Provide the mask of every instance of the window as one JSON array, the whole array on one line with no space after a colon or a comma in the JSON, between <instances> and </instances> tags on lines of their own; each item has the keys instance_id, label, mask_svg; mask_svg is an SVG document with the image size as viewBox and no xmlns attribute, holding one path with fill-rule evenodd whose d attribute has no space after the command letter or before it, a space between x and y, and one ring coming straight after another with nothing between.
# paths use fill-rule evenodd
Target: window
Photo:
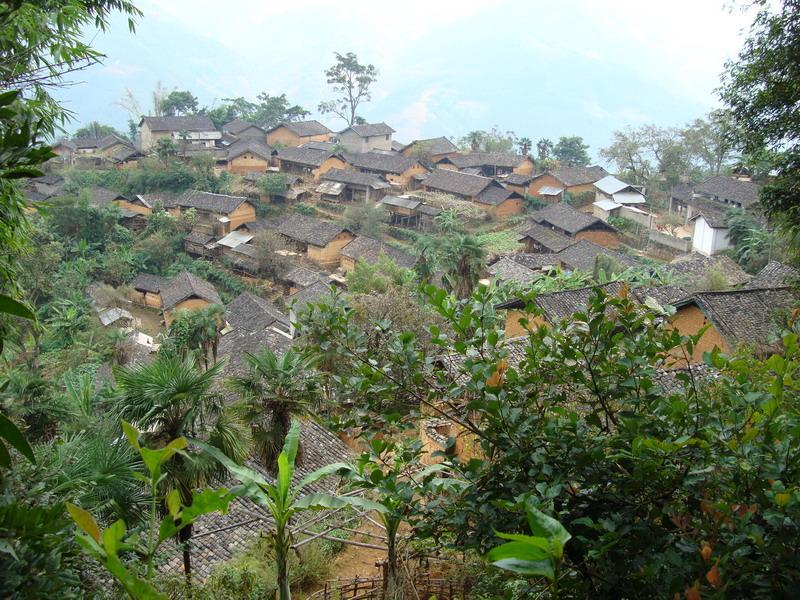
<instances>
[{"instance_id":1,"label":"window","mask_svg":"<svg viewBox=\"0 0 800 600\"><path fill-rule=\"evenodd\" d=\"M390 139L390 135L388 134L386 135L385 136L385 140L389 140Z\"/></svg>"}]
</instances>

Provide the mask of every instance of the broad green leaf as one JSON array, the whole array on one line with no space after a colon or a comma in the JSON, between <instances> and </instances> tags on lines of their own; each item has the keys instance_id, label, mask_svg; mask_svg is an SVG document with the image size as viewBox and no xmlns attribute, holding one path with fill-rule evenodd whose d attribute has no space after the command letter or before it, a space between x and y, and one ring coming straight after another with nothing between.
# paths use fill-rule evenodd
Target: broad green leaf
<instances>
[{"instance_id":1,"label":"broad green leaf","mask_svg":"<svg viewBox=\"0 0 800 600\"><path fill-rule=\"evenodd\" d=\"M104 562L106 567L123 586L127 593L136 600L167 600L167 596L161 593L148 582L129 572L122 562L115 556L110 556Z\"/></svg>"},{"instance_id":2,"label":"broad green leaf","mask_svg":"<svg viewBox=\"0 0 800 600\"><path fill-rule=\"evenodd\" d=\"M110 555L116 555L123 539L126 533L126 527L123 520L120 519L116 521L102 532L102 544L106 551Z\"/></svg>"},{"instance_id":3,"label":"broad green leaf","mask_svg":"<svg viewBox=\"0 0 800 600\"><path fill-rule=\"evenodd\" d=\"M514 541L504 544L493 549L488 553L487 558L497 567L517 573L529 576L543 576L553 580L554 574L553 555L546 550L523 542Z\"/></svg>"},{"instance_id":4,"label":"broad green leaf","mask_svg":"<svg viewBox=\"0 0 800 600\"><path fill-rule=\"evenodd\" d=\"M36 320L34 313L26 306L22 303L4 294L0 294L0 313L4 313L9 314L29 320Z\"/></svg>"},{"instance_id":5,"label":"broad green leaf","mask_svg":"<svg viewBox=\"0 0 800 600\"><path fill-rule=\"evenodd\" d=\"M181 513L182 524L191 523L201 516L213 512L220 512L224 514L227 510L230 502L236 498L235 494L225 488L220 488L216 489L206 489L193 495L191 506L184 507Z\"/></svg>"},{"instance_id":6,"label":"broad green leaf","mask_svg":"<svg viewBox=\"0 0 800 600\"><path fill-rule=\"evenodd\" d=\"M24 456L32 463L36 463L35 457L32 449L25 437L16 425L4 415L0 414L0 438L4 439L14 448Z\"/></svg>"},{"instance_id":7,"label":"broad green leaf","mask_svg":"<svg viewBox=\"0 0 800 600\"><path fill-rule=\"evenodd\" d=\"M9 453L5 445L0 438L0 467L7 468L11 466L11 458Z\"/></svg>"},{"instance_id":8,"label":"broad green leaf","mask_svg":"<svg viewBox=\"0 0 800 600\"><path fill-rule=\"evenodd\" d=\"M533 506L530 500L526 504L526 513L530 528L533 533L539 536L555 540L563 547L572 536L563 526L559 521L543 513Z\"/></svg>"},{"instance_id":9,"label":"broad green leaf","mask_svg":"<svg viewBox=\"0 0 800 600\"><path fill-rule=\"evenodd\" d=\"M71 503L67 503L66 506L68 512L73 520L80 529L92 537L98 543L100 539L100 530L93 516L87 511Z\"/></svg>"},{"instance_id":10,"label":"broad green leaf","mask_svg":"<svg viewBox=\"0 0 800 600\"><path fill-rule=\"evenodd\" d=\"M125 435L132 447L133 447L138 451L142 448L141 447L138 441L140 433L134 426L124 420L121 421L121 426Z\"/></svg>"},{"instance_id":11,"label":"broad green leaf","mask_svg":"<svg viewBox=\"0 0 800 600\"><path fill-rule=\"evenodd\" d=\"M531 536L523 534L512 534L495 531L495 535L503 539L520 542L544 549L544 550L549 551L551 547L549 540L545 538L536 536Z\"/></svg>"},{"instance_id":12,"label":"broad green leaf","mask_svg":"<svg viewBox=\"0 0 800 600\"><path fill-rule=\"evenodd\" d=\"M19 560L14 548L10 540L4 539L0 539L0 553L6 554L11 556L15 560Z\"/></svg>"},{"instance_id":13,"label":"broad green leaf","mask_svg":"<svg viewBox=\"0 0 800 600\"><path fill-rule=\"evenodd\" d=\"M299 483L297 487L301 489L326 477L335 474L346 477L356 472L355 471L352 466L346 463L333 463L316 470L302 479Z\"/></svg>"},{"instance_id":14,"label":"broad green leaf","mask_svg":"<svg viewBox=\"0 0 800 600\"><path fill-rule=\"evenodd\" d=\"M173 519L177 519L179 515L181 508L180 492L176 489L172 489L166 496L166 501L169 513Z\"/></svg>"}]
</instances>

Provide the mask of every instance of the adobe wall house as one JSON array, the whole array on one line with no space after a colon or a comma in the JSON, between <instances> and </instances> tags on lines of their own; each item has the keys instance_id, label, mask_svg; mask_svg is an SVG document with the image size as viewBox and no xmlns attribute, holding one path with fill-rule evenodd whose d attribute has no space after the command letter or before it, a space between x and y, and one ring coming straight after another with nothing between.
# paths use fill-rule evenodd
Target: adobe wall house
<instances>
[{"instance_id":1,"label":"adobe wall house","mask_svg":"<svg viewBox=\"0 0 800 600\"><path fill-rule=\"evenodd\" d=\"M522 196L506 188L496 180L478 175L459 172L459 171L436 168L421 182L424 190L443 192L480 205L489 213L498 217L502 217L521 213L524 207Z\"/></svg>"},{"instance_id":2,"label":"adobe wall house","mask_svg":"<svg viewBox=\"0 0 800 600\"><path fill-rule=\"evenodd\" d=\"M453 142L445 137L434 138L415 140L403 147L400 151L404 156L417 159L425 158L433 163L437 162L444 158L458 154L458 149Z\"/></svg>"},{"instance_id":3,"label":"adobe wall house","mask_svg":"<svg viewBox=\"0 0 800 600\"><path fill-rule=\"evenodd\" d=\"M245 224L254 222L256 218L255 206L249 198L241 196L234 196L194 190L189 190L179 196L165 199L164 206L171 213L177 216L188 210L192 209L196 211L198 219L194 228L204 233L222 236L227 234Z\"/></svg>"},{"instance_id":4,"label":"adobe wall house","mask_svg":"<svg viewBox=\"0 0 800 600\"><path fill-rule=\"evenodd\" d=\"M412 269L418 261L418 257L373 238L365 236L358 236L342 248L340 266L347 273L355 270L357 263L362 262L368 264L373 264L379 261L382 256L386 256L399 266L406 269Z\"/></svg>"},{"instance_id":5,"label":"adobe wall house","mask_svg":"<svg viewBox=\"0 0 800 600\"><path fill-rule=\"evenodd\" d=\"M374 150L383 150L388 152L392 150L392 135L395 131L385 123L381 123L354 125L345 129L337 134L337 141L341 145L350 153L364 153Z\"/></svg>"},{"instance_id":6,"label":"adobe wall house","mask_svg":"<svg viewBox=\"0 0 800 600\"><path fill-rule=\"evenodd\" d=\"M213 148L222 135L216 128L209 117L198 115L196 116L166 116L162 117L144 116L139 123L139 143L142 153L149 153L154 149L159 139L169 139L177 143L184 142L189 145L200 147Z\"/></svg>"},{"instance_id":7,"label":"adobe wall house","mask_svg":"<svg viewBox=\"0 0 800 600\"><path fill-rule=\"evenodd\" d=\"M363 173L369 173L381 176L387 181L393 184L396 189L405 190L411 188L418 176L428 173L428 169L426 168L414 158L407 157L397 153L375 152L368 152L357 154L348 154L344 157L353 168Z\"/></svg>"},{"instance_id":8,"label":"adobe wall house","mask_svg":"<svg viewBox=\"0 0 800 600\"><path fill-rule=\"evenodd\" d=\"M541 193L542 188L559 189L563 191L558 195L559 201L565 191L575 195L587 192L595 193L594 183L608 175L607 171L598 165L588 167L564 167L556 168L534 177L528 184L528 194L547 200Z\"/></svg>"},{"instance_id":9,"label":"adobe wall house","mask_svg":"<svg viewBox=\"0 0 800 600\"><path fill-rule=\"evenodd\" d=\"M242 175L249 173L265 173L267 169L272 164L272 155L274 148L266 144L260 139L252 137L244 137L234 142L228 147L227 156L227 170L232 173Z\"/></svg>"},{"instance_id":10,"label":"adobe wall house","mask_svg":"<svg viewBox=\"0 0 800 600\"><path fill-rule=\"evenodd\" d=\"M469 152L449 155L439 160L436 166L443 169L473 172L488 177L505 176L511 174L529 175L533 173L535 166L533 160L526 156L501 152Z\"/></svg>"},{"instance_id":11,"label":"adobe wall house","mask_svg":"<svg viewBox=\"0 0 800 600\"><path fill-rule=\"evenodd\" d=\"M309 259L327 268L335 269L339 265L341 258L341 249L354 238L354 234L348 229L338 224L295 213L287 217L277 224L276 230L300 251L305 253Z\"/></svg>"},{"instance_id":12,"label":"adobe wall house","mask_svg":"<svg viewBox=\"0 0 800 600\"><path fill-rule=\"evenodd\" d=\"M346 169L350 168L343 156L330 150L308 147L288 147L275 149L272 154L278 168L283 172L304 176L310 175L316 182L331 169Z\"/></svg>"},{"instance_id":13,"label":"adobe wall house","mask_svg":"<svg viewBox=\"0 0 800 600\"><path fill-rule=\"evenodd\" d=\"M184 271L171 278L148 274L139 274L130 286L133 288L132 301L153 308L161 309L166 326L169 326L174 319L177 312L181 310L197 310L213 304L222 305L222 301L213 285L206 281L186 271Z\"/></svg>"},{"instance_id":14,"label":"adobe wall house","mask_svg":"<svg viewBox=\"0 0 800 600\"><path fill-rule=\"evenodd\" d=\"M307 120L280 124L266 131L266 141L268 145L275 146L279 146L296 147L309 142L327 142L330 138L333 132L322 124L315 120Z\"/></svg>"}]
</instances>

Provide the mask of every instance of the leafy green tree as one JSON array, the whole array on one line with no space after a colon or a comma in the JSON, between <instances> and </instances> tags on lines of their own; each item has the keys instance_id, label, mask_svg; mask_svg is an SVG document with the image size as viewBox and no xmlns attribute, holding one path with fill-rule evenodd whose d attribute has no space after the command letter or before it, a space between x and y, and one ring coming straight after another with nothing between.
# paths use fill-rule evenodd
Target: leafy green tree
<instances>
[{"instance_id":1,"label":"leafy green tree","mask_svg":"<svg viewBox=\"0 0 800 600\"><path fill-rule=\"evenodd\" d=\"M332 113L346 121L348 126L352 126L356 121L358 107L363 103L371 100L370 88L377 80L378 70L371 64L364 65L360 63L356 54L349 52L343 55L337 52L335 53L336 63L325 71L327 83L333 87L333 92L338 96L333 100L322 102L318 105L318 109L322 114Z\"/></svg>"},{"instance_id":2,"label":"leafy green tree","mask_svg":"<svg viewBox=\"0 0 800 600\"><path fill-rule=\"evenodd\" d=\"M198 99L189 91L184 91L174 90L165 97L161 103L161 109L164 115L168 116L181 115L190 115L196 113L198 109Z\"/></svg>"},{"instance_id":3,"label":"leafy green tree","mask_svg":"<svg viewBox=\"0 0 800 600\"><path fill-rule=\"evenodd\" d=\"M297 121L310 114L309 112L298 105L291 105L285 94L275 95L271 95L265 92L263 92L257 96L257 101L254 112L249 120L262 128L269 129L282 123Z\"/></svg>"},{"instance_id":4,"label":"leafy green tree","mask_svg":"<svg viewBox=\"0 0 800 600\"><path fill-rule=\"evenodd\" d=\"M283 275L288 272L291 267L291 261L289 257L285 255L286 245L284 240L276 231L264 231L257 233L251 242L255 249L257 266L259 274L263 277L273 279Z\"/></svg>"},{"instance_id":5,"label":"leafy green tree","mask_svg":"<svg viewBox=\"0 0 800 600\"><path fill-rule=\"evenodd\" d=\"M217 361L217 353L220 334L220 330L224 324L224 309L218 305L210 305L198 310L189 310L179 311L167 330L167 338L164 344L164 350L175 353L182 358L192 357L199 360L206 370Z\"/></svg>"},{"instance_id":6,"label":"leafy green tree","mask_svg":"<svg viewBox=\"0 0 800 600\"><path fill-rule=\"evenodd\" d=\"M527 156L530 154L533 144L532 140L527 137L521 137L517 142L519 149L521 155Z\"/></svg>"},{"instance_id":7,"label":"leafy green tree","mask_svg":"<svg viewBox=\"0 0 800 600\"><path fill-rule=\"evenodd\" d=\"M706 172L712 175L719 175L723 169L735 155L735 135L729 112L722 110L711 111L705 119L696 119L687 125L682 132L682 136L693 159L701 164Z\"/></svg>"},{"instance_id":8,"label":"leafy green tree","mask_svg":"<svg viewBox=\"0 0 800 600\"><path fill-rule=\"evenodd\" d=\"M145 431L139 439L150 448L166 448L171 440L183 437L205 441L236 461L242 461L247 457L249 437L245 429L223 405L220 395L213 389L222 363L218 363L202 372L191 359L160 355L150 364L137 364L119 369L116 373L118 392L114 402L114 415L122 419L134 423ZM164 464L158 492L161 497L175 490L182 506L192 506L193 491L208 484L218 472L217 465L202 451L188 450ZM188 578L191 574L191 549L192 525L188 524L177 532L179 541L183 544L184 572Z\"/></svg>"},{"instance_id":9,"label":"leafy green tree","mask_svg":"<svg viewBox=\"0 0 800 600\"><path fill-rule=\"evenodd\" d=\"M166 138L160 138L156 141L155 150L155 154L162 162L167 167L177 154L178 152L178 146L172 139Z\"/></svg>"},{"instance_id":10,"label":"leafy green tree","mask_svg":"<svg viewBox=\"0 0 800 600\"><path fill-rule=\"evenodd\" d=\"M378 237L382 234L388 219L388 212L382 204L365 204L348 206L343 215L343 223L354 232L373 237Z\"/></svg>"},{"instance_id":11,"label":"leafy green tree","mask_svg":"<svg viewBox=\"0 0 800 600\"><path fill-rule=\"evenodd\" d=\"M469 296L477 284L485 265L485 251L473 235L456 230L442 235L429 237L421 242L423 250L422 254L436 266L443 271L443 281L446 287L450 291L458 298L465 298Z\"/></svg>"},{"instance_id":12,"label":"leafy green tree","mask_svg":"<svg viewBox=\"0 0 800 600\"><path fill-rule=\"evenodd\" d=\"M536 146L537 152L537 156L538 160L542 162L547 161L551 159L554 147L553 143L550 139L546 138L542 138L537 142Z\"/></svg>"},{"instance_id":13,"label":"leafy green tree","mask_svg":"<svg viewBox=\"0 0 800 600\"><path fill-rule=\"evenodd\" d=\"M763 153L765 149L774 152L772 166L778 175L762 189L761 202L768 213L782 224L787 232L795 236L800 222L800 205L796 191L800 185L800 118L797 107L800 97L800 91L794 84L800 74L800 5L793 0L784 0L775 4L760 0L752 4L758 9L747 39L737 58L727 63L721 90L721 97L729 109L730 120L744 153L755 156Z\"/></svg>"},{"instance_id":14,"label":"leafy green tree","mask_svg":"<svg viewBox=\"0 0 800 600\"><path fill-rule=\"evenodd\" d=\"M288 184L287 175L284 173L268 173L263 175L257 180L256 184L261 192L269 197L276 196L284 196L288 189Z\"/></svg>"},{"instance_id":15,"label":"leafy green tree","mask_svg":"<svg viewBox=\"0 0 800 600\"><path fill-rule=\"evenodd\" d=\"M124 138L125 136L119 132L112 126L103 124L97 121L91 121L74 132L74 137L79 138L83 137L92 138L100 138L109 135L116 135Z\"/></svg>"},{"instance_id":16,"label":"leafy green tree","mask_svg":"<svg viewBox=\"0 0 800 600\"><path fill-rule=\"evenodd\" d=\"M501 132L496 125L489 131L485 131L479 130L470 132L459 141L459 146L463 149L476 152L501 152L510 153L518 143L517 138L513 131Z\"/></svg>"},{"instance_id":17,"label":"leafy green tree","mask_svg":"<svg viewBox=\"0 0 800 600\"><path fill-rule=\"evenodd\" d=\"M289 564L288 560L292 542L290 524L293 517L305 510L322 510L337 509L349 506L365 510L384 511L383 506L364 498L332 495L320 493L310 493L300 497L304 488L348 466L340 463L333 464L309 474L293 487L292 483L300 439L300 424L295 422L287 434L285 443L278 459L278 469L276 481L272 483L268 482L258 473L237 464L217 449L206 445L201 446L209 453L219 460L244 486L236 491L240 495L245 496L269 509L275 523L274 530L269 533L274 548L279 600L291 600L291 592L289 584Z\"/></svg>"},{"instance_id":18,"label":"leafy green tree","mask_svg":"<svg viewBox=\"0 0 800 600\"><path fill-rule=\"evenodd\" d=\"M242 398L243 418L250 427L255 450L270 472L276 472L278 456L285 443L293 418L308 414L320 405L321 393L319 381L313 369L313 362L291 348L280 356L266 347L256 354L246 354L248 369L247 375L231 379L228 384Z\"/></svg>"},{"instance_id":19,"label":"leafy green tree","mask_svg":"<svg viewBox=\"0 0 800 600\"><path fill-rule=\"evenodd\" d=\"M355 269L347 274L347 281L348 291L352 294L384 293L393 288L401 288L410 285L414 279L414 272L399 266L388 256L381 254L375 263L368 263L364 261L357 261Z\"/></svg>"},{"instance_id":20,"label":"leafy green tree","mask_svg":"<svg viewBox=\"0 0 800 600\"><path fill-rule=\"evenodd\" d=\"M589 164L590 160L588 153L589 146L585 144L582 137L578 136L561 136L553 148L553 156L562 164L568 166L585 166Z\"/></svg>"}]
</instances>

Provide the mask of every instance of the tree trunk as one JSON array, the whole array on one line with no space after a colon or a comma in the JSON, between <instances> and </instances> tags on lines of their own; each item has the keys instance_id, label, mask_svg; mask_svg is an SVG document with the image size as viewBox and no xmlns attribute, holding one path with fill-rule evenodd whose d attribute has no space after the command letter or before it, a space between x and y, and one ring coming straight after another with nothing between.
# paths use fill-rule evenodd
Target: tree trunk
<instances>
[{"instance_id":1,"label":"tree trunk","mask_svg":"<svg viewBox=\"0 0 800 600\"><path fill-rule=\"evenodd\" d=\"M275 534L276 538L275 551L278 591L278 600L291 600L291 595L289 583L288 563L289 545L289 541L286 535L285 524L280 523L276 523L276 530Z\"/></svg>"},{"instance_id":2,"label":"tree trunk","mask_svg":"<svg viewBox=\"0 0 800 600\"><path fill-rule=\"evenodd\" d=\"M400 522L391 521L385 522L387 535L387 559L386 582L386 596L387 600L395 600L401 597L402 592L397 561L397 534Z\"/></svg>"},{"instance_id":3,"label":"tree trunk","mask_svg":"<svg viewBox=\"0 0 800 600\"><path fill-rule=\"evenodd\" d=\"M192 525L190 524L179 531L179 541L182 546L183 563L186 580L188 585L191 579L191 549L190 544L192 536Z\"/></svg>"}]
</instances>

